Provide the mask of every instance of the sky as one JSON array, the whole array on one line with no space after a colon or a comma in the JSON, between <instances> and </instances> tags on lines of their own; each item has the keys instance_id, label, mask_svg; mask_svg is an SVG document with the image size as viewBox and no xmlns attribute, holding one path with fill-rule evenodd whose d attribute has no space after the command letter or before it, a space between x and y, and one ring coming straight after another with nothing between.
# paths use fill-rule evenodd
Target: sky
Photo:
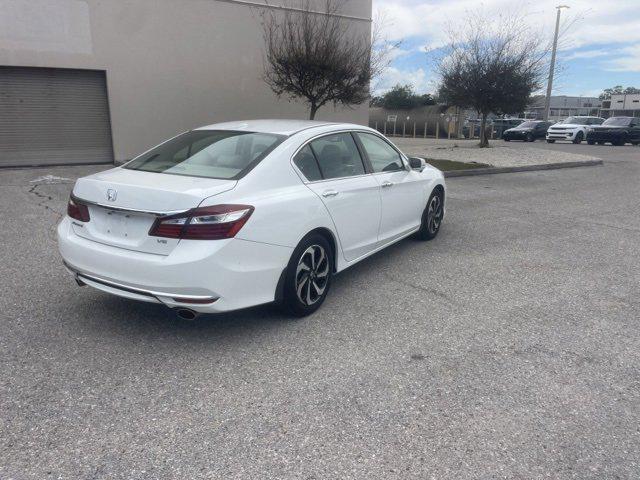
<instances>
[{"instance_id":1,"label":"sky","mask_svg":"<svg viewBox=\"0 0 640 480\"><path fill-rule=\"evenodd\" d=\"M619 85L640 87L640 0L386 0L373 0L374 17L381 26L384 38L390 41L401 41L400 47L393 52L391 64L374 84L375 93L380 94L397 84L411 84L418 93L434 93L438 80L433 71L434 61L447 41L447 32L460 27L460 20L468 15L482 14L495 19L501 13L522 15L530 33L552 40L556 14L556 6L560 4L569 5L569 9L562 10L562 37L559 43L557 75L554 81L553 95L597 96L603 89Z\"/></svg>"}]
</instances>

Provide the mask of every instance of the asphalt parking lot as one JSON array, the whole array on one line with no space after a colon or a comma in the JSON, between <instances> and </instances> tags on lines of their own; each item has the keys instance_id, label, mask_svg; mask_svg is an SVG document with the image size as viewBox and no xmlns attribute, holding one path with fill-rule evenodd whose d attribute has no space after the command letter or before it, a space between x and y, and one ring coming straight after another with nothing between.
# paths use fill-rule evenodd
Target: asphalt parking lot
<instances>
[{"instance_id":1,"label":"asphalt parking lot","mask_svg":"<svg viewBox=\"0 0 640 480\"><path fill-rule=\"evenodd\" d=\"M449 179L448 216L439 237L429 244L407 239L338 276L322 309L309 318L290 321L270 306L186 323L161 306L134 302L77 286L62 267L55 245L54 229L72 184L31 182L47 174L73 179L101 167L56 168L0 171L0 194L3 295L0 300L0 479L186 478L263 479L634 479L640 477L640 193L640 147L591 147L615 153L605 157L605 166ZM561 143L540 148L565 148Z\"/></svg>"}]
</instances>

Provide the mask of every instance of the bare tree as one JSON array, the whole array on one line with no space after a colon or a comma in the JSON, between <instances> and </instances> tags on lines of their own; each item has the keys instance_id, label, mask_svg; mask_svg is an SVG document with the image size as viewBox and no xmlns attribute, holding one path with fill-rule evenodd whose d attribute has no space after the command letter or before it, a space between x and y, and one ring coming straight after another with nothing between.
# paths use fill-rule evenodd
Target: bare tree
<instances>
[{"instance_id":1,"label":"bare tree","mask_svg":"<svg viewBox=\"0 0 640 480\"><path fill-rule=\"evenodd\" d=\"M506 114L524 111L532 94L541 88L545 77L549 46L527 28L523 16L500 16L491 20L481 14L470 14L461 26L450 30L449 41L444 54L437 63L436 70L440 77L439 97L446 102L464 108L473 108L481 115L481 128L480 147L488 146L486 131L487 118L490 113L499 114Z\"/></svg>"},{"instance_id":2,"label":"bare tree","mask_svg":"<svg viewBox=\"0 0 640 480\"><path fill-rule=\"evenodd\" d=\"M391 45L377 41L375 31L373 36L369 25L354 25L353 21L341 15L342 2L338 0L304 0L301 7L281 10L263 9L261 15L265 46L263 79L278 96L285 96L291 99L304 99L309 107L309 118L314 119L318 110L329 103L340 104L349 107L363 103L369 99L369 86L371 81L385 67Z\"/></svg>"}]
</instances>

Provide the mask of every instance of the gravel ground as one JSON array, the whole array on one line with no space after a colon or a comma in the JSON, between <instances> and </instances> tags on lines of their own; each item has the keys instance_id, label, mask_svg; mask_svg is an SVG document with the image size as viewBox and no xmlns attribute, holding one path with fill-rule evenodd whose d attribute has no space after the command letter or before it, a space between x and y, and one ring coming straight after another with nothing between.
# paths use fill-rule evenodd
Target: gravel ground
<instances>
[{"instance_id":1,"label":"gravel ground","mask_svg":"<svg viewBox=\"0 0 640 480\"><path fill-rule=\"evenodd\" d=\"M600 159L598 156L572 153L565 151L552 151L533 146L527 147L519 146L510 146L513 142L507 143L501 140L490 141L491 147L482 149L477 147L478 140L458 140L407 138L394 137L390 139L406 154L437 159L465 162L483 163L496 167L506 167L540 165L585 161Z\"/></svg>"},{"instance_id":2,"label":"gravel ground","mask_svg":"<svg viewBox=\"0 0 640 480\"><path fill-rule=\"evenodd\" d=\"M4 294L0 298L0 479L377 479L634 480L640 477L640 223L638 195L640 161L622 160L599 167L450 179L447 217L439 237L431 242L403 241L338 276L322 309L306 319L291 321L269 306L183 323L162 306L140 303L77 287L60 263L53 231L71 188L70 181L43 177L48 174L70 179L95 171L96 167L0 171L0 252Z\"/></svg>"}]
</instances>

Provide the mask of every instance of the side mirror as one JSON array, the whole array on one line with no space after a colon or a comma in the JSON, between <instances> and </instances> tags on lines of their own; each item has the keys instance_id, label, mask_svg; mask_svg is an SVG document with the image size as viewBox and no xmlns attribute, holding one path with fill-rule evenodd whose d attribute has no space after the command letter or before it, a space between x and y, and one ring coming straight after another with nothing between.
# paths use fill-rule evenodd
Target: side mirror
<instances>
[{"instance_id":1,"label":"side mirror","mask_svg":"<svg viewBox=\"0 0 640 480\"><path fill-rule=\"evenodd\" d=\"M410 157L409 159L409 163L411 168L420 172L421 172L425 169L426 165L426 161L424 159L417 157Z\"/></svg>"}]
</instances>

